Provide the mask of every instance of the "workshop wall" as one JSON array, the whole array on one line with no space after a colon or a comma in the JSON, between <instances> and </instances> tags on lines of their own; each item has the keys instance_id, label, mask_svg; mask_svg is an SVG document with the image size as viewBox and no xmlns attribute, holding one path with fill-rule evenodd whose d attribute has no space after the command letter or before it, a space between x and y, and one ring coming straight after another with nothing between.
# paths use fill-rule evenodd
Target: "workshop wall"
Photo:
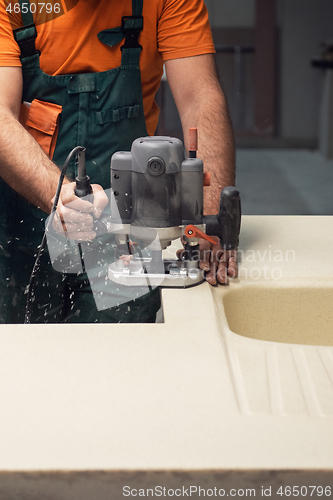
<instances>
[{"instance_id":1,"label":"workshop wall","mask_svg":"<svg viewBox=\"0 0 333 500\"><path fill-rule=\"evenodd\" d=\"M287 138L303 138L314 141L318 139L320 108L324 75L324 71L316 69L311 66L311 57L320 55L320 43L333 38L333 0L278 0L278 16L280 28L280 53L279 72L280 76L279 97L279 131L281 136Z\"/></svg>"},{"instance_id":2,"label":"workshop wall","mask_svg":"<svg viewBox=\"0 0 333 500\"><path fill-rule=\"evenodd\" d=\"M333 0L276 0L277 7L278 41L278 79L276 135L281 138L290 140L290 144L315 146L318 142L320 110L324 72L311 66L311 58L320 54L320 43L333 39ZM219 43L226 43L230 40L234 43L251 44L251 30L256 26L256 0L204 0L208 9L215 40ZM253 86L250 81L253 76L252 57L249 53L244 58L243 77L243 87L244 93L242 97L243 119L234 119L235 130L250 130L253 125L251 115L253 108ZM231 113L235 118L235 93L233 89L233 72L231 56L218 55L218 63L221 79L229 99Z\"/></svg>"},{"instance_id":3,"label":"workshop wall","mask_svg":"<svg viewBox=\"0 0 333 500\"><path fill-rule=\"evenodd\" d=\"M211 26L214 28L223 27L255 27L255 0L205 0L205 3L209 12Z\"/></svg>"}]
</instances>

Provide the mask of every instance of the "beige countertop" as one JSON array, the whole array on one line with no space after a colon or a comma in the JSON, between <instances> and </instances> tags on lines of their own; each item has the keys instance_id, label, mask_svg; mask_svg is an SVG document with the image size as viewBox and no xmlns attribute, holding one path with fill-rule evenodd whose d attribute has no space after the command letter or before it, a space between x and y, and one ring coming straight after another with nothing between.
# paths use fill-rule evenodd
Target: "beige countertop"
<instances>
[{"instance_id":1,"label":"beige countertop","mask_svg":"<svg viewBox=\"0 0 333 500\"><path fill-rule=\"evenodd\" d=\"M123 498L122 487L126 484L148 485L167 484L172 488L180 485L205 483L207 487L249 487L255 484L259 495L259 485L267 487L298 480L300 484L333 484L333 347L258 340L233 333L229 328L223 309L224 295L239 289L290 287L333 287L333 263L330 258L333 240L333 217L316 217L244 216L242 221L240 278L233 280L229 287L211 287L206 283L187 290L162 290L165 323L155 324L84 325L1 325L0 384L1 405L0 430L0 500L13 491L14 478L17 486L17 498L86 499Z\"/></svg>"}]
</instances>

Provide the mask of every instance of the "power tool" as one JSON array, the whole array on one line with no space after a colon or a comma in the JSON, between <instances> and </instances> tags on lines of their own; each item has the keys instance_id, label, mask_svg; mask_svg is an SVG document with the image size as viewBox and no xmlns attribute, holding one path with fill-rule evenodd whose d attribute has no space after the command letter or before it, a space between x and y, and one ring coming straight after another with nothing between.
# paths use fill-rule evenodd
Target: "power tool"
<instances>
[{"instance_id":1,"label":"power tool","mask_svg":"<svg viewBox=\"0 0 333 500\"><path fill-rule=\"evenodd\" d=\"M111 280L122 285L139 286L148 283L155 286L172 287L186 287L200 284L204 279L203 273L199 268L199 239L204 238L216 243L210 236L218 236L224 249L228 250L237 249L241 218L240 198L239 193L234 187L226 187L221 192L219 213L215 215L203 215L203 188L205 179L203 163L196 155L197 145L197 129L190 129L189 144L189 157L185 158L183 143L177 138L159 136L138 138L134 141L130 152L118 152L113 155L111 161L111 213L109 231L116 234L118 257L109 267L108 275ZM182 238L185 245L185 251L182 260L163 260L162 252L177 238ZM136 246L133 258L127 260L123 258L129 238L142 242ZM140 247L145 249L144 255Z\"/></svg>"}]
</instances>

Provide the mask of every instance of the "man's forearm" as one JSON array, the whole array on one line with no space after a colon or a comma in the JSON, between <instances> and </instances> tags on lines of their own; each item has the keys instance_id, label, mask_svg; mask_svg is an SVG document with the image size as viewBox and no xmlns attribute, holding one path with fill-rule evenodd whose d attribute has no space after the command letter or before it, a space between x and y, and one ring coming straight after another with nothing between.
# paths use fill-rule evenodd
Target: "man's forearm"
<instances>
[{"instance_id":1,"label":"man's forearm","mask_svg":"<svg viewBox=\"0 0 333 500\"><path fill-rule=\"evenodd\" d=\"M198 156L203 160L206 172L211 173L211 187L205 189L205 214L211 214L218 213L220 192L224 187L235 184L235 153L233 133L225 98L220 85L216 69L215 60L213 54L202 55L166 61L166 71L169 83L181 119L186 145L188 138L188 131L190 127L198 127Z\"/></svg>"},{"instance_id":2,"label":"man's forearm","mask_svg":"<svg viewBox=\"0 0 333 500\"><path fill-rule=\"evenodd\" d=\"M205 172L209 172L211 177L211 186L204 189L204 214L214 214L218 212L220 195L221 189L227 186L235 185L235 155L234 136L227 106L223 92L218 86L213 85L209 91L197 96L196 102L188 113L183 116L182 121L186 146L187 148L188 131L190 127L197 127L198 131L198 157L203 160Z\"/></svg>"},{"instance_id":3,"label":"man's forearm","mask_svg":"<svg viewBox=\"0 0 333 500\"><path fill-rule=\"evenodd\" d=\"M17 192L35 205L41 208L41 209L49 214L52 206L51 199L55 194L58 182L60 172L56 165L50 160L30 134L22 126L8 109L0 106L0 177Z\"/></svg>"}]
</instances>

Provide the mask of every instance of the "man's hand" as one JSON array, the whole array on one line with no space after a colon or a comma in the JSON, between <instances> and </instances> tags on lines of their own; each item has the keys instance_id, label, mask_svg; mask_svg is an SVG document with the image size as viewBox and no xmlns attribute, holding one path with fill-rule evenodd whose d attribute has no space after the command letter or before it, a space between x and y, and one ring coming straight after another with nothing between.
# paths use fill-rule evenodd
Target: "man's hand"
<instances>
[{"instance_id":1,"label":"man's hand","mask_svg":"<svg viewBox=\"0 0 333 500\"><path fill-rule=\"evenodd\" d=\"M97 234L93 230L93 223L94 219L99 218L108 203L108 199L102 187L96 184L92 184L93 198L92 202L88 201L84 198L80 198L75 195L75 182L63 184L61 191L55 216L53 222L53 226L56 231L63 236L78 241L88 241L94 239ZM52 204L54 199L53 197Z\"/></svg>"},{"instance_id":2,"label":"man's hand","mask_svg":"<svg viewBox=\"0 0 333 500\"><path fill-rule=\"evenodd\" d=\"M238 272L237 257L237 250L224 250L220 244L218 237L210 236L216 241L216 245L211 243L205 239L200 239L199 243L200 257L199 268L205 272L205 278L210 285L223 284L228 284L228 276L233 278L237 276ZM181 249L176 252L178 258L181 259L185 249Z\"/></svg>"},{"instance_id":3,"label":"man's hand","mask_svg":"<svg viewBox=\"0 0 333 500\"><path fill-rule=\"evenodd\" d=\"M237 250L224 250L220 244L219 238L213 236L212 238L218 243L215 245L204 239L200 239L200 259L199 268L206 272L206 279L210 285L216 285L217 283L224 284L228 284L228 277L236 277L238 272L237 259Z\"/></svg>"}]
</instances>

